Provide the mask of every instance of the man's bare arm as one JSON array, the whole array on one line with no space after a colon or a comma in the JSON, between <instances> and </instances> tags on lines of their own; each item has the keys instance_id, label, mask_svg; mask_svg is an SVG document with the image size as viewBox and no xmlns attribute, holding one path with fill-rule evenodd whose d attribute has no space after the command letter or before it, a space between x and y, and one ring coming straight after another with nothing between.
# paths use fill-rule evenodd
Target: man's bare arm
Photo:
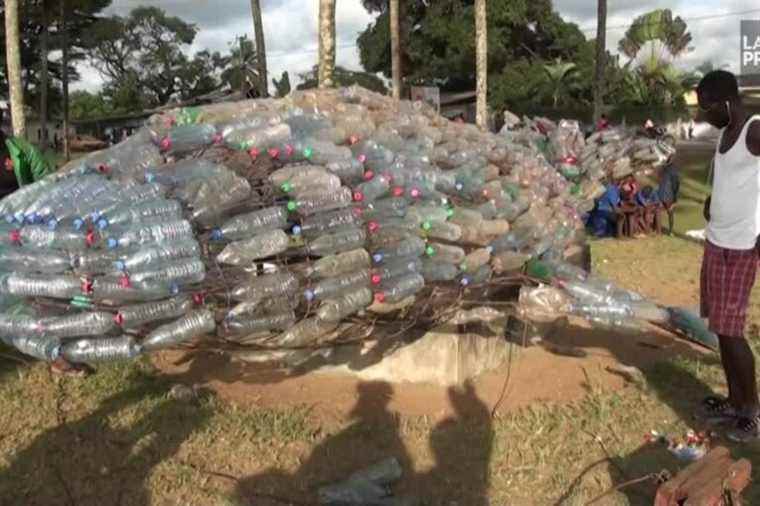
<instances>
[{"instance_id":1,"label":"man's bare arm","mask_svg":"<svg viewBox=\"0 0 760 506\"><path fill-rule=\"evenodd\" d=\"M756 156L760 156L760 120L754 120L749 126L747 137L747 145L748 149L752 154Z\"/></svg>"}]
</instances>

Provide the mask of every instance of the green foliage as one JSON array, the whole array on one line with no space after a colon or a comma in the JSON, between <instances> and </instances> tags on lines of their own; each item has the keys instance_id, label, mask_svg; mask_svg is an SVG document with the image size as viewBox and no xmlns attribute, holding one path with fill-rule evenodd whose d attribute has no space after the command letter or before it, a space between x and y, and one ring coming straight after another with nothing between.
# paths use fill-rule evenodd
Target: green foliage
<instances>
[{"instance_id":1,"label":"green foliage","mask_svg":"<svg viewBox=\"0 0 760 506\"><path fill-rule=\"evenodd\" d=\"M277 97L284 97L288 95L291 91L291 85L288 71L283 71L281 78L278 80L275 78L272 79L274 85L276 89Z\"/></svg>"},{"instance_id":2,"label":"green foliage","mask_svg":"<svg viewBox=\"0 0 760 506\"><path fill-rule=\"evenodd\" d=\"M677 57L685 52L692 39L691 34L687 32L686 22L680 17L673 18L672 12L668 9L657 9L636 18L619 44L620 51L631 59L636 58L643 46L648 43L661 43L669 52L672 57Z\"/></svg>"},{"instance_id":3,"label":"green foliage","mask_svg":"<svg viewBox=\"0 0 760 506\"><path fill-rule=\"evenodd\" d=\"M79 90L71 93L69 99L70 115L72 119L79 120L105 117L114 113L115 111L111 102L105 99L101 93L94 94L83 90Z\"/></svg>"},{"instance_id":4,"label":"green foliage","mask_svg":"<svg viewBox=\"0 0 760 506\"><path fill-rule=\"evenodd\" d=\"M344 87L355 85L355 84L375 92L387 94L388 89L380 78L373 74L365 72L360 72L348 70L337 65L334 72L334 80L337 86ZM303 82L297 86L298 90L310 89L318 87L318 80L317 75L319 67L315 66L310 71L299 75Z\"/></svg>"},{"instance_id":5,"label":"green foliage","mask_svg":"<svg viewBox=\"0 0 760 506\"><path fill-rule=\"evenodd\" d=\"M221 75L222 82L235 90L239 90L244 86L246 90L254 90L256 93L259 89L258 82L260 78L258 72L258 59L254 41L250 40L246 35L231 43L231 54L226 61L227 66Z\"/></svg>"}]
</instances>

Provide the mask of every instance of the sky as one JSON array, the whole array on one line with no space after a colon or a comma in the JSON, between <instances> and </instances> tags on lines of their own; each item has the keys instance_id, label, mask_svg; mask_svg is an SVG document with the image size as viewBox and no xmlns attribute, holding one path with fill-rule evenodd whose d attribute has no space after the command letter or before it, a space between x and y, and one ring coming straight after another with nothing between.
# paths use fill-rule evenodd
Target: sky
<instances>
[{"instance_id":1,"label":"sky","mask_svg":"<svg viewBox=\"0 0 760 506\"><path fill-rule=\"evenodd\" d=\"M739 23L741 19L760 19L760 4L754 0L608 0L607 47L614 52L627 27L636 16L656 8L670 8L676 15L686 19L693 38L691 51L677 62L683 69L692 69L707 59L737 73L739 69ZM272 77L279 77L284 70L289 70L291 82L295 84L297 74L308 70L317 62L317 24L318 0L261 0L270 82ZM199 31L189 52L205 49L227 53L230 44L237 36L246 34L253 39L252 21L249 0L114 0L105 14L126 15L133 8L139 6L155 6L196 25ZM360 0L337 0L337 64L352 69L361 69L356 42L357 36L374 18L362 8ZM589 38L596 36L596 0L554 0L555 9L567 20L577 23ZM74 85L74 89L98 90L102 82L98 72L84 64L80 69L82 80ZM757 12L740 15L735 14L753 10Z\"/></svg>"}]
</instances>

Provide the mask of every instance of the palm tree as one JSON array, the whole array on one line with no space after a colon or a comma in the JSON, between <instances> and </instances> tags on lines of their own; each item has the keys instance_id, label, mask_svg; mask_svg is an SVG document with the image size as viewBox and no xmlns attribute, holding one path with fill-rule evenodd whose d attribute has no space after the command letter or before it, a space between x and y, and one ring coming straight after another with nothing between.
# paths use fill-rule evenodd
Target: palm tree
<instances>
[{"instance_id":1,"label":"palm tree","mask_svg":"<svg viewBox=\"0 0 760 506\"><path fill-rule=\"evenodd\" d=\"M320 0L319 7L319 63L318 80L320 88L328 88L334 85L335 53L336 24L335 19L335 8L336 0Z\"/></svg>"},{"instance_id":2,"label":"palm tree","mask_svg":"<svg viewBox=\"0 0 760 506\"><path fill-rule=\"evenodd\" d=\"M48 145L48 134L47 130L48 116L48 96L49 80L48 57L49 51L48 47L49 37L48 14L48 7L43 1L42 10L42 31L40 37L40 107L39 111L40 115L40 140L39 144L41 151L46 152Z\"/></svg>"},{"instance_id":3,"label":"palm tree","mask_svg":"<svg viewBox=\"0 0 760 506\"><path fill-rule=\"evenodd\" d=\"M262 97L268 97L267 65L266 58L265 42L261 9L260 4L260 0L251 0L251 9L253 20L255 37L256 53L258 64L258 70L260 89L260 93Z\"/></svg>"},{"instance_id":4,"label":"palm tree","mask_svg":"<svg viewBox=\"0 0 760 506\"><path fill-rule=\"evenodd\" d=\"M256 84L260 82L260 77L258 73L258 58L254 43L245 35L238 38L238 44L231 43L230 57L228 57L229 65L221 74L222 82L229 85L233 90L238 88L245 97L251 89L255 90L258 95L261 91L261 87Z\"/></svg>"},{"instance_id":5,"label":"palm tree","mask_svg":"<svg viewBox=\"0 0 760 506\"><path fill-rule=\"evenodd\" d=\"M486 0L475 0L476 61L476 93L477 97L476 110L476 124L482 129L487 129L488 125L487 104L487 74L488 70L487 65L488 54L487 37L487 4Z\"/></svg>"},{"instance_id":6,"label":"palm tree","mask_svg":"<svg viewBox=\"0 0 760 506\"><path fill-rule=\"evenodd\" d=\"M390 25L391 47L392 69L392 95L395 100L400 100L401 96L402 78L401 58L400 47L399 6L399 0L390 0Z\"/></svg>"},{"instance_id":7,"label":"palm tree","mask_svg":"<svg viewBox=\"0 0 760 506\"><path fill-rule=\"evenodd\" d=\"M8 73L8 78L13 131L14 136L24 138L26 137L26 122L24 110L22 81L20 57L19 42L19 19L18 12L19 0L5 0L5 22L6 44L6 54Z\"/></svg>"},{"instance_id":8,"label":"palm tree","mask_svg":"<svg viewBox=\"0 0 760 506\"><path fill-rule=\"evenodd\" d=\"M64 154L67 161L70 159L69 133L69 99L68 66L68 31L66 23L67 18L66 11L66 0L60 0L60 23L62 51L62 83L63 105L63 142Z\"/></svg>"},{"instance_id":9,"label":"palm tree","mask_svg":"<svg viewBox=\"0 0 760 506\"><path fill-rule=\"evenodd\" d=\"M594 87L594 123L598 121L602 113L605 84L604 79L606 63L606 29L607 7L607 0L598 0L596 48L596 59Z\"/></svg>"},{"instance_id":10,"label":"palm tree","mask_svg":"<svg viewBox=\"0 0 760 506\"><path fill-rule=\"evenodd\" d=\"M544 69L549 80L550 92L552 99L554 109L559 105L563 92L571 88L577 71L577 67L575 63L563 62L558 58L553 64L545 64Z\"/></svg>"}]
</instances>

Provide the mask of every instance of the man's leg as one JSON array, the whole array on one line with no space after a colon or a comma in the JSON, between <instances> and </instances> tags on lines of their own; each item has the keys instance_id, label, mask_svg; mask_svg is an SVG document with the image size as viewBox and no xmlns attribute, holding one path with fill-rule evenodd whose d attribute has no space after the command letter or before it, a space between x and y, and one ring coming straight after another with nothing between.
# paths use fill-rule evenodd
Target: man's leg
<instances>
[{"instance_id":1,"label":"man's leg","mask_svg":"<svg viewBox=\"0 0 760 506\"><path fill-rule=\"evenodd\" d=\"M729 385L729 390L732 394L730 399L741 415L748 418L756 417L760 412L760 403L758 399L758 393L756 380L755 359L746 339L742 337L734 337L720 336L721 350L721 356ZM725 353L727 359L723 358Z\"/></svg>"}]
</instances>

